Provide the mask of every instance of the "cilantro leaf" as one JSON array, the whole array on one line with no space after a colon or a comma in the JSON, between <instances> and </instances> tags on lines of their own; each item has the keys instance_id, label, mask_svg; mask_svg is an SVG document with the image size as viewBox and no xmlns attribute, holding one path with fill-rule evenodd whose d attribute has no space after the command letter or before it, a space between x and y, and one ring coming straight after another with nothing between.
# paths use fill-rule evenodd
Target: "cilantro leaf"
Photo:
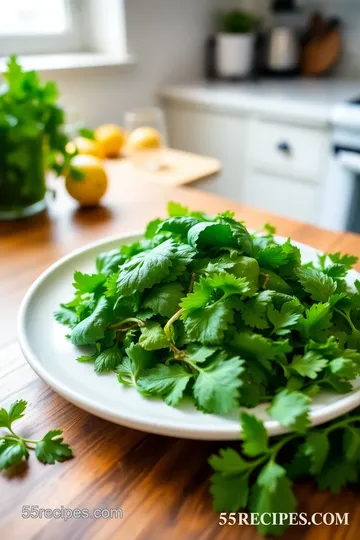
<instances>
[{"instance_id":1,"label":"cilantro leaf","mask_svg":"<svg viewBox=\"0 0 360 540\"><path fill-rule=\"evenodd\" d=\"M251 512L255 512L261 515L265 513L284 513L289 514L295 511L296 505L296 501L291 488L291 483L286 475L286 470L276 463L270 461L261 471L253 488L251 489L249 505ZM258 526L258 531L262 534L278 535L283 533L289 524L287 520L282 524L272 524L267 525L262 523Z\"/></svg>"},{"instance_id":2,"label":"cilantro leaf","mask_svg":"<svg viewBox=\"0 0 360 540\"><path fill-rule=\"evenodd\" d=\"M199 282L194 284L194 291L186 296L180 304L183 310L182 317L188 337L194 341L198 341L204 344L214 344L218 343L223 339L224 333L233 321L233 313L231 303L226 299L233 295L246 295L248 288L247 281L243 278L237 278L233 275L222 273L218 273L205 278L201 278ZM214 292L221 294L220 298L214 297Z\"/></svg>"},{"instance_id":3,"label":"cilantro leaf","mask_svg":"<svg viewBox=\"0 0 360 540\"><path fill-rule=\"evenodd\" d=\"M360 429L350 425L350 429L347 425L347 427L344 431L343 440L343 452L346 459L350 461L354 461L358 460L359 453L360 449Z\"/></svg>"},{"instance_id":4,"label":"cilantro leaf","mask_svg":"<svg viewBox=\"0 0 360 540\"><path fill-rule=\"evenodd\" d=\"M255 358L266 370L270 371L271 367L268 360L273 360L278 356L283 355L285 351L290 352L292 348L288 348L288 343L279 341L276 342L259 334L247 332L239 332L234 338L231 343L231 346L245 358Z\"/></svg>"},{"instance_id":5,"label":"cilantro leaf","mask_svg":"<svg viewBox=\"0 0 360 540\"><path fill-rule=\"evenodd\" d=\"M218 414L225 414L232 410L236 407L239 394L238 390L243 383L239 377L244 371L243 362L238 356L224 361L221 356L214 359L209 365L203 368L199 368L199 374L194 385L194 395L197 407L204 412Z\"/></svg>"},{"instance_id":6,"label":"cilantro leaf","mask_svg":"<svg viewBox=\"0 0 360 540\"><path fill-rule=\"evenodd\" d=\"M320 490L324 490L328 489L336 494L340 492L343 487L350 483L354 483L358 481L359 473L355 463L351 461L347 461L334 456L332 456L327 461L322 469L320 474L317 479L318 485Z\"/></svg>"},{"instance_id":7,"label":"cilantro leaf","mask_svg":"<svg viewBox=\"0 0 360 540\"><path fill-rule=\"evenodd\" d=\"M144 370L148 369L154 365L154 358L153 353L145 350L138 344L132 343L125 349L126 355L121 364L115 369L118 376L118 381L124 385L137 387L138 383L138 378L142 372Z\"/></svg>"},{"instance_id":8,"label":"cilantro leaf","mask_svg":"<svg viewBox=\"0 0 360 540\"><path fill-rule=\"evenodd\" d=\"M173 201L169 201L167 207L167 211L169 216L172 217L178 217L187 216L191 213L190 212L189 208L184 206L179 203Z\"/></svg>"},{"instance_id":9,"label":"cilantro leaf","mask_svg":"<svg viewBox=\"0 0 360 540\"><path fill-rule=\"evenodd\" d=\"M329 368L332 374L336 375L338 377L345 379L351 380L355 379L360 372L360 365L355 362L350 358L339 357L332 360L329 364Z\"/></svg>"},{"instance_id":10,"label":"cilantro leaf","mask_svg":"<svg viewBox=\"0 0 360 540\"><path fill-rule=\"evenodd\" d=\"M229 325L234 321L233 313L231 306L228 300L223 300L197 309L185 309L182 315L182 319L184 322L186 333L189 340L199 342L205 344L218 344L224 339L224 335ZM183 299L183 306L184 304L186 299ZM189 305L189 302L184 305Z\"/></svg>"},{"instance_id":11,"label":"cilantro leaf","mask_svg":"<svg viewBox=\"0 0 360 540\"><path fill-rule=\"evenodd\" d=\"M236 247L241 250L244 254L249 256L253 256L254 250L254 246L253 239L249 232L243 223L235 220L233 216L226 213L222 213L217 216L216 219L218 221L222 224L228 226L236 243Z\"/></svg>"},{"instance_id":12,"label":"cilantro leaf","mask_svg":"<svg viewBox=\"0 0 360 540\"><path fill-rule=\"evenodd\" d=\"M312 338L317 341L323 339L327 332L331 326L332 311L329 302L323 303L313 304L310 308L306 309L304 316L299 321L298 326L301 333L306 339Z\"/></svg>"},{"instance_id":13,"label":"cilantro leaf","mask_svg":"<svg viewBox=\"0 0 360 540\"><path fill-rule=\"evenodd\" d=\"M145 326L141 328L141 335L139 340L139 344L147 351L151 351L159 349L168 348L169 346L169 342L165 334L163 329L159 323L152 321L148 321Z\"/></svg>"},{"instance_id":14,"label":"cilantro leaf","mask_svg":"<svg viewBox=\"0 0 360 540\"><path fill-rule=\"evenodd\" d=\"M327 365L328 361L322 357L322 355L314 351L309 350L304 356L299 355L295 355L290 365L291 369L295 371L304 377L308 377L312 379L316 379L318 375Z\"/></svg>"},{"instance_id":15,"label":"cilantro leaf","mask_svg":"<svg viewBox=\"0 0 360 540\"><path fill-rule=\"evenodd\" d=\"M187 242L194 248L201 249L221 247L237 247L237 243L232 233L232 231L229 225L223 223L209 222L200 222L189 229L187 237Z\"/></svg>"},{"instance_id":16,"label":"cilantro leaf","mask_svg":"<svg viewBox=\"0 0 360 540\"><path fill-rule=\"evenodd\" d=\"M277 420L282 426L290 428L294 431L302 433L305 431L310 422L308 417L309 407L311 400L309 397L304 394L297 391L291 391L284 389L275 396L270 407L268 408L269 412L273 419Z\"/></svg>"},{"instance_id":17,"label":"cilantro leaf","mask_svg":"<svg viewBox=\"0 0 360 540\"><path fill-rule=\"evenodd\" d=\"M158 365L142 374L138 381L139 388L147 395L154 395L163 397L165 402L171 406L176 406L182 398L186 387L189 381L193 376L190 372L186 371L183 366L177 364L171 365L158 364Z\"/></svg>"},{"instance_id":18,"label":"cilantro leaf","mask_svg":"<svg viewBox=\"0 0 360 540\"><path fill-rule=\"evenodd\" d=\"M117 344L116 344L111 347L105 350L100 354L96 357L94 367L95 372L99 373L112 371L121 363L122 359L122 354Z\"/></svg>"},{"instance_id":19,"label":"cilantro leaf","mask_svg":"<svg viewBox=\"0 0 360 540\"><path fill-rule=\"evenodd\" d=\"M201 222L193 217L187 216L185 217L173 217L164 221L160 223L157 229L157 233L168 232L176 236L180 236L186 238L189 230L194 226Z\"/></svg>"},{"instance_id":20,"label":"cilantro leaf","mask_svg":"<svg viewBox=\"0 0 360 540\"><path fill-rule=\"evenodd\" d=\"M145 232L144 237L147 239L153 239L156 235L159 227L163 220L159 218L156 218L148 223Z\"/></svg>"},{"instance_id":21,"label":"cilantro leaf","mask_svg":"<svg viewBox=\"0 0 360 540\"><path fill-rule=\"evenodd\" d=\"M330 445L328 437L326 432L320 431L311 431L306 437L304 446L303 451L304 455L309 456L311 462L310 473L315 475L320 473L328 457L330 449Z\"/></svg>"},{"instance_id":22,"label":"cilantro leaf","mask_svg":"<svg viewBox=\"0 0 360 540\"><path fill-rule=\"evenodd\" d=\"M96 274L90 275L82 273L76 270L74 274L74 279L73 286L76 290L76 293L80 295L88 293L93 293L97 288L105 283L106 276L100 274Z\"/></svg>"},{"instance_id":23,"label":"cilantro leaf","mask_svg":"<svg viewBox=\"0 0 360 540\"><path fill-rule=\"evenodd\" d=\"M180 301L184 296L184 291L181 283L176 282L174 283L167 283L154 286L144 301L143 306L146 308L150 308L153 312L162 316L170 318L179 308Z\"/></svg>"},{"instance_id":24,"label":"cilantro leaf","mask_svg":"<svg viewBox=\"0 0 360 540\"><path fill-rule=\"evenodd\" d=\"M191 362L198 363L202 363L204 362L215 353L217 349L213 347L203 346L193 344L188 346L187 351L187 355Z\"/></svg>"},{"instance_id":25,"label":"cilantro leaf","mask_svg":"<svg viewBox=\"0 0 360 540\"><path fill-rule=\"evenodd\" d=\"M27 448L24 442L20 439L14 439L11 437L5 437L0 440L0 471L8 468L16 464L21 462L24 458L27 459L29 455Z\"/></svg>"},{"instance_id":26,"label":"cilantro leaf","mask_svg":"<svg viewBox=\"0 0 360 540\"><path fill-rule=\"evenodd\" d=\"M229 477L218 473L214 473L211 479L210 493L213 495L213 507L216 512L220 512L224 511L231 512L235 512L242 508L246 508L249 495L249 480L247 475L240 475Z\"/></svg>"},{"instance_id":27,"label":"cilantro leaf","mask_svg":"<svg viewBox=\"0 0 360 540\"><path fill-rule=\"evenodd\" d=\"M248 286L247 296L253 296L258 291L259 287L259 277L260 273L259 264L257 260L251 257L241 256L236 259L231 271L236 277L241 278L245 278Z\"/></svg>"},{"instance_id":28,"label":"cilantro leaf","mask_svg":"<svg viewBox=\"0 0 360 540\"><path fill-rule=\"evenodd\" d=\"M256 297L252 298L245 302L240 306L242 317L246 325L252 328L256 328L262 330L269 328L269 322L267 316L267 311L268 307L271 303L271 299L274 291L261 291Z\"/></svg>"},{"instance_id":29,"label":"cilantro leaf","mask_svg":"<svg viewBox=\"0 0 360 540\"><path fill-rule=\"evenodd\" d=\"M104 276L109 276L114 273L116 273L119 269L120 265L124 263L127 259L127 257L117 249L111 251L103 253L98 256L96 260L96 270Z\"/></svg>"},{"instance_id":30,"label":"cilantro leaf","mask_svg":"<svg viewBox=\"0 0 360 540\"><path fill-rule=\"evenodd\" d=\"M95 344L98 341L104 337L105 331L109 323L110 311L109 300L105 297L101 297L98 302L94 311L87 317L74 327L71 333L71 343L78 346Z\"/></svg>"},{"instance_id":31,"label":"cilantro leaf","mask_svg":"<svg viewBox=\"0 0 360 540\"><path fill-rule=\"evenodd\" d=\"M240 414L241 428L242 430L241 434L244 441L243 446L243 452L250 457L255 457L267 452L268 452L268 436L264 426L263 422L254 416L244 412Z\"/></svg>"},{"instance_id":32,"label":"cilantro leaf","mask_svg":"<svg viewBox=\"0 0 360 540\"><path fill-rule=\"evenodd\" d=\"M38 459L42 462L48 464L53 464L57 461L62 462L70 458L73 454L71 449L68 444L63 442L62 434L62 430L51 430L44 436L42 440L37 442L35 450L35 454Z\"/></svg>"},{"instance_id":33,"label":"cilantro leaf","mask_svg":"<svg viewBox=\"0 0 360 540\"><path fill-rule=\"evenodd\" d=\"M273 333L280 335L285 335L290 333L292 328L294 328L302 315L298 312L297 306L291 301L290 301L283 304L280 311L276 309L271 305L268 306L267 312L268 320L272 323L273 327Z\"/></svg>"},{"instance_id":34,"label":"cilantro leaf","mask_svg":"<svg viewBox=\"0 0 360 540\"><path fill-rule=\"evenodd\" d=\"M54 312L54 317L56 321L71 328L74 328L78 322L78 316L75 310L72 308L67 307L65 304L60 304L60 308Z\"/></svg>"},{"instance_id":35,"label":"cilantro leaf","mask_svg":"<svg viewBox=\"0 0 360 540\"><path fill-rule=\"evenodd\" d=\"M282 266L287 264L288 260L286 253L281 245L268 245L263 249L259 251L258 256L259 265L264 267L268 267L276 269Z\"/></svg>"},{"instance_id":36,"label":"cilantro leaf","mask_svg":"<svg viewBox=\"0 0 360 540\"><path fill-rule=\"evenodd\" d=\"M4 408L0 408L0 427L6 428L10 430L13 422L23 417L28 403L24 400L18 400L11 404L8 411Z\"/></svg>"},{"instance_id":37,"label":"cilantro leaf","mask_svg":"<svg viewBox=\"0 0 360 540\"><path fill-rule=\"evenodd\" d=\"M329 258L333 264L340 264L344 266L345 266L346 270L350 270L351 269L353 265L357 264L359 257L347 254L340 255L342 254L338 251L337 253L329 254L328 255Z\"/></svg>"},{"instance_id":38,"label":"cilantro leaf","mask_svg":"<svg viewBox=\"0 0 360 540\"><path fill-rule=\"evenodd\" d=\"M150 288L154 285L162 281L170 272L171 265L175 250L175 246L173 240L167 240L149 251L142 252L135 256L121 267L117 280L118 293L124 296L129 296L137 291L141 292L145 289Z\"/></svg>"},{"instance_id":39,"label":"cilantro leaf","mask_svg":"<svg viewBox=\"0 0 360 540\"><path fill-rule=\"evenodd\" d=\"M210 465L215 471L220 473L226 476L230 476L234 475L241 474L248 471L249 467L249 463L242 458L235 450L231 448L221 449L219 455L214 455L210 457L208 461Z\"/></svg>"},{"instance_id":40,"label":"cilantro leaf","mask_svg":"<svg viewBox=\"0 0 360 540\"><path fill-rule=\"evenodd\" d=\"M310 295L313 300L319 302L326 302L329 300L330 296L334 294L336 290L336 283L333 279L322 272L311 268L302 267L302 268L297 269L296 274L302 286Z\"/></svg>"}]
</instances>

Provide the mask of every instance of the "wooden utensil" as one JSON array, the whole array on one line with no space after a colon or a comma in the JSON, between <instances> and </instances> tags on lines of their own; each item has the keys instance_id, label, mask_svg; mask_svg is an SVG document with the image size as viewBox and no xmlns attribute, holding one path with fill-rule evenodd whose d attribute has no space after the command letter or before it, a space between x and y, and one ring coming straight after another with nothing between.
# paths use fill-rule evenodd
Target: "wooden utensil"
<instances>
[{"instance_id":1,"label":"wooden utensil","mask_svg":"<svg viewBox=\"0 0 360 540\"><path fill-rule=\"evenodd\" d=\"M302 53L301 66L302 74L306 76L318 76L328 74L336 64L341 54L342 38L340 30L340 20L334 18L327 21L318 13L312 15Z\"/></svg>"}]
</instances>

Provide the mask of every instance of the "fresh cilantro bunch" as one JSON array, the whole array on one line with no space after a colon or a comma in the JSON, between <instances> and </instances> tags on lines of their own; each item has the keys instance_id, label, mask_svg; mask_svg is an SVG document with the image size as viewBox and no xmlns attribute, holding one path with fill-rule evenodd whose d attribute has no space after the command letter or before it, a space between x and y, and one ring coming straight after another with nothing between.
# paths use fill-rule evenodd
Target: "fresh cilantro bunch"
<instances>
[{"instance_id":1,"label":"fresh cilantro bunch","mask_svg":"<svg viewBox=\"0 0 360 540\"><path fill-rule=\"evenodd\" d=\"M360 372L360 282L355 282L354 291L347 285L346 274L358 258L337 254L320 256L317 264L302 264L300 250L288 240L281 244L276 241L274 228L268 225L253 235L229 211L212 218L201 212L194 212L176 203L169 203L167 220L157 219L148 224L143 240L100 255L96 261L96 272L91 275L74 272L74 299L60 306L55 319L71 328L70 340L76 346L92 346L91 350L77 359L81 362L92 362L96 373L115 372L121 384L133 387L146 396L160 396L169 406L177 406L185 396L192 398L197 408L205 413L226 414L240 407L254 407L262 402L271 402L269 411L273 418L282 422L287 428L305 431L308 425L308 408L312 397L324 387L344 394L352 389L351 382Z\"/></svg>"},{"instance_id":2,"label":"fresh cilantro bunch","mask_svg":"<svg viewBox=\"0 0 360 540\"><path fill-rule=\"evenodd\" d=\"M22 177L30 167L34 169L33 154L38 152L42 153L43 158L40 163L44 162L45 168L53 170L56 174L60 175L70 170L74 176L81 179L81 171L72 167L71 160L78 151L69 151L67 144L71 140L66 123L65 112L58 102L59 94L57 85L53 80L42 83L36 71L25 71L19 63L16 56L11 56L7 63L7 69L4 74L5 83L0 87L0 173L5 174L10 178L9 182L12 193L19 193L22 189L26 192L21 183ZM76 126L76 131L84 137L93 139L94 135L92 131L81 126ZM38 170L33 170L33 176L39 174ZM6 181L1 188L6 189Z\"/></svg>"},{"instance_id":3,"label":"fresh cilantro bunch","mask_svg":"<svg viewBox=\"0 0 360 540\"><path fill-rule=\"evenodd\" d=\"M267 433L262 422L254 416L243 412L240 416L243 440L241 454L232 448L220 450L219 454L211 457L209 462L214 471L211 481L211 491L215 511L235 512L242 509L255 513L291 513L296 511L297 503L292 488L293 482L302 479L313 478L320 490L328 490L338 494L344 486L358 482L360 474L360 408L325 425L304 431L295 430L289 434L269 440ZM285 521L283 525L258 525L260 534L281 535L290 524ZM283 410L279 420L282 425L287 426L290 416L295 421L295 414L290 410Z\"/></svg>"},{"instance_id":4,"label":"fresh cilantro bunch","mask_svg":"<svg viewBox=\"0 0 360 540\"><path fill-rule=\"evenodd\" d=\"M0 429L3 427L6 431L4 435L0 434L0 472L29 458L29 450L34 450L38 460L45 464L53 464L57 461L62 462L72 457L72 451L68 445L63 442L62 434L62 430L51 430L40 440L34 440L22 437L14 432L13 427L13 423L17 420L23 417L28 403L22 399L14 402L7 411L5 408L0 409Z\"/></svg>"}]
</instances>

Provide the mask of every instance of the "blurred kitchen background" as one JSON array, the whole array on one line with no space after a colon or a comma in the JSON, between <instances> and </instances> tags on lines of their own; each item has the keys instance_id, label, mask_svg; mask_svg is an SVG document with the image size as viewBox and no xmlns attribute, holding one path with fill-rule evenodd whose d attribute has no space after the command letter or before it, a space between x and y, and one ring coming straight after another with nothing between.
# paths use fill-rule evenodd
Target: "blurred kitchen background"
<instances>
[{"instance_id":1,"label":"blurred kitchen background","mask_svg":"<svg viewBox=\"0 0 360 540\"><path fill-rule=\"evenodd\" d=\"M220 174L193 184L198 188L259 208L330 229L360 231L360 51L360 0L50 0L0 0L0 56L19 54L24 67L39 70L44 81L54 79L59 85L62 104L72 118L81 118L90 128L105 123L123 124L125 113L130 110L157 105L164 109L169 147L219 159L222 169Z\"/></svg>"}]
</instances>

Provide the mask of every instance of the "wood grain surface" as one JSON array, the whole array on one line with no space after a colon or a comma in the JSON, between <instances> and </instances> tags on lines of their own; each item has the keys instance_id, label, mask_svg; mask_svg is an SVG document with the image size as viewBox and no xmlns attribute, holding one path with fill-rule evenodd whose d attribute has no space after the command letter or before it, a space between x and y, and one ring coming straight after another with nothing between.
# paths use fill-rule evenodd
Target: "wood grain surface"
<instances>
[{"instance_id":1,"label":"wood grain surface","mask_svg":"<svg viewBox=\"0 0 360 540\"><path fill-rule=\"evenodd\" d=\"M253 229L268 221L278 226L278 232L323 250L342 250L360 255L360 237L352 234L338 234L263 213L190 188L169 188L155 184L128 182L127 178L112 174L110 189L102 207L80 211L61 189L57 200L51 204L48 212L24 221L0 224L0 406L5 406L16 399L25 398L29 403L29 413L18 423L19 431L34 438L40 437L50 428L61 427L74 450L75 458L63 464L44 466L33 457L28 462L15 470L0 475L0 538L28 540L124 539L171 540L239 539L252 540L260 538L254 527L219 526L217 514L213 512L208 491L209 469L206 458L224 444L197 442L151 435L112 424L82 411L58 396L35 375L22 356L16 341L16 317L22 297L35 278L53 262L70 251L102 237L142 229L149 219L164 215L167 201L172 199L211 213L231 209ZM303 540L351 540L359 538L360 524L360 499L356 490L347 490L337 496L317 491L312 482L296 486L300 512L350 512L350 526L291 527L284 539ZM67 522L57 519L24 519L21 514L23 505L37 505L41 508L122 508L124 519L71 519Z\"/></svg>"},{"instance_id":2,"label":"wood grain surface","mask_svg":"<svg viewBox=\"0 0 360 540\"><path fill-rule=\"evenodd\" d=\"M168 186L181 186L209 178L218 174L221 168L220 161L214 158L168 148L162 150L161 159L162 165L160 169L156 171L152 171L145 168L134 165L131 159L125 156L118 159L109 160L108 165L112 175L126 176L129 182L136 181L153 182Z\"/></svg>"}]
</instances>

